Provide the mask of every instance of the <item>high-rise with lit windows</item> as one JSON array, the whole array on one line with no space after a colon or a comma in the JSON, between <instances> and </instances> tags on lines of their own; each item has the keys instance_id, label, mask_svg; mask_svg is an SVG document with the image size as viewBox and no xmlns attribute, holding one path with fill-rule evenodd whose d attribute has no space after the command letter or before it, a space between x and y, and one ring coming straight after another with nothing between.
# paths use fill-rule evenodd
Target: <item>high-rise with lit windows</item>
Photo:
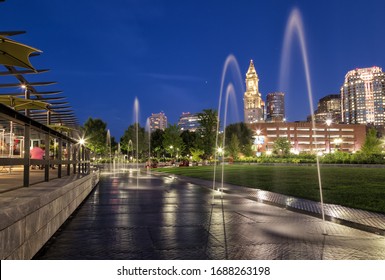
<instances>
[{"instance_id":1,"label":"high-rise with lit windows","mask_svg":"<svg viewBox=\"0 0 385 280\"><path fill-rule=\"evenodd\" d=\"M251 61L248 70L246 74L246 91L244 94L244 122L247 123L264 122L264 108L265 104L261 97L261 94L258 87L259 79L257 74L252 59Z\"/></svg>"},{"instance_id":2,"label":"high-rise with lit windows","mask_svg":"<svg viewBox=\"0 0 385 280\"><path fill-rule=\"evenodd\" d=\"M332 94L325 96L319 100L317 109L314 113L314 118L315 122L320 123L324 123L328 120L330 120L334 123L340 123L341 121L341 98L340 94ZM309 116L307 121L311 121L311 116Z\"/></svg>"},{"instance_id":3,"label":"high-rise with lit windows","mask_svg":"<svg viewBox=\"0 0 385 280\"><path fill-rule=\"evenodd\" d=\"M163 130L165 130L167 127L167 117L164 112L159 112L161 113L152 113L152 114L149 118L150 131L152 132L158 129Z\"/></svg>"},{"instance_id":4,"label":"high-rise with lit windows","mask_svg":"<svg viewBox=\"0 0 385 280\"><path fill-rule=\"evenodd\" d=\"M372 67L370 68L359 68L350 71L346 74L344 83L341 89L341 110L342 115L341 117L343 122L349 124L368 124L376 126L384 126L385 88L385 75L380 67Z\"/></svg>"},{"instance_id":5,"label":"high-rise with lit windows","mask_svg":"<svg viewBox=\"0 0 385 280\"><path fill-rule=\"evenodd\" d=\"M282 92L275 92L271 93L268 93L266 97L266 121L271 122L281 122L285 120L285 110L284 93Z\"/></svg>"},{"instance_id":6,"label":"high-rise with lit windows","mask_svg":"<svg viewBox=\"0 0 385 280\"><path fill-rule=\"evenodd\" d=\"M188 130L191 132L192 132L196 131L199 127L200 126L198 114L193 114L189 112L183 112L179 119L178 124L178 125L182 131Z\"/></svg>"}]
</instances>

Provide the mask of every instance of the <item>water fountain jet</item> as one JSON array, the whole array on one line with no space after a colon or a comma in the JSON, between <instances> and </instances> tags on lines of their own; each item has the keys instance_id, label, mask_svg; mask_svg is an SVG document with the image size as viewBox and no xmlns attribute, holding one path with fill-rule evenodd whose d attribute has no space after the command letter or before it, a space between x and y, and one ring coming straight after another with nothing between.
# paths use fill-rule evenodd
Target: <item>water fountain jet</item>
<instances>
[{"instance_id":1,"label":"water fountain jet","mask_svg":"<svg viewBox=\"0 0 385 280\"><path fill-rule=\"evenodd\" d=\"M111 160L112 155L111 148L112 150L111 145L111 136L109 128L107 131L106 138L106 143L108 151L109 157L109 172L113 171L111 170L112 168L111 163L112 165Z\"/></svg>"},{"instance_id":2,"label":"water fountain jet","mask_svg":"<svg viewBox=\"0 0 385 280\"><path fill-rule=\"evenodd\" d=\"M310 75L308 55L307 50L305 38L305 34L301 15L298 9L294 8L291 13L289 17L285 32L280 69L280 87L282 90L282 84L286 75L288 66L290 62L289 60L293 36L296 34L299 41L303 64L305 72L306 81L308 96L309 101L310 113L312 117L312 125L313 133L316 133L316 127L314 117L314 113L313 98ZM319 156L317 154L316 159L320 197L321 209L323 224L323 234L326 234L324 206L323 201L322 184L320 170ZM317 151L317 143L316 146Z\"/></svg>"},{"instance_id":3,"label":"water fountain jet","mask_svg":"<svg viewBox=\"0 0 385 280\"><path fill-rule=\"evenodd\" d=\"M137 188L138 190L139 182L139 174L140 174L138 157L139 143L138 144L139 138L139 101L137 97L135 97L134 106L135 121L136 131L136 174L137 184Z\"/></svg>"},{"instance_id":4,"label":"water fountain jet","mask_svg":"<svg viewBox=\"0 0 385 280\"><path fill-rule=\"evenodd\" d=\"M216 181L216 173L217 159L218 141L220 130L220 124L221 112L222 102L223 90L225 85L225 81L226 75L229 69L233 70L233 74L235 75L234 80L237 81L241 88L244 93L243 82L239 65L234 55L230 54L226 59L224 65L222 73L220 91L218 106L218 112L215 145L214 162L214 166L213 181L212 188L213 192L212 199L212 204L214 204L214 200ZM226 101L228 98L228 91L226 94ZM227 103L225 106L225 111L227 111ZM223 181L220 185L223 186ZM234 88L233 86L232 84L232 88Z\"/></svg>"}]
</instances>

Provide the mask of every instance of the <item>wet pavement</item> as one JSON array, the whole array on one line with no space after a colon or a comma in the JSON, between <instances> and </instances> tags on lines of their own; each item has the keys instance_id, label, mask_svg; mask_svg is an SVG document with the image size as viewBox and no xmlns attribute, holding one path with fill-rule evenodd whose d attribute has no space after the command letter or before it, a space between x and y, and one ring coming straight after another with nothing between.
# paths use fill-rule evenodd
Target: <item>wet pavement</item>
<instances>
[{"instance_id":1,"label":"wet pavement","mask_svg":"<svg viewBox=\"0 0 385 280\"><path fill-rule=\"evenodd\" d=\"M34 259L90 259L120 260L131 259L139 260L162 259L212 259L216 260L227 259L255 259L278 260L297 259L303 260L312 259L350 260L355 259L385 259L385 237L332 222L324 222L319 218L251 199L249 193L233 192L224 193L222 199L220 193L187 180L180 180L173 176L163 176L151 174L143 174L137 177L135 172L116 176L102 176L100 183L86 200L37 255ZM327 234L322 234L325 229Z\"/></svg>"}]
</instances>

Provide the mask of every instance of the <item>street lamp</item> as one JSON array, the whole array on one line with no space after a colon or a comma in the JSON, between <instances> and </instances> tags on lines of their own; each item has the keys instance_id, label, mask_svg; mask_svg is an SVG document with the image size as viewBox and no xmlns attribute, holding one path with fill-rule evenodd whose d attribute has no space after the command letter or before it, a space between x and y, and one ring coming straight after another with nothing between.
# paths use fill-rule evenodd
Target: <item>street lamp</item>
<instances>
[{"instance_id":1,"label":"street lamp","mask_svg":"<svg viewBox=\"0 0 385 280\"><path fill-rule=\"evenodd\" d=\"M30 98L30 92L27 85L26 84L22 84L21 87L24 91L24 98L27 100L31 99ZM25 115L28 116L30 115L30 111L29 109L25 109Z\"/></svg>"},{"instance_id":2,"label":"street lamp","mask_svg":"<svg viewBox=\"0 0 385 280\"><path fill-rule=\"evenodd\" d=\"M82 172L84 173L85 171L85 166L84 162L85 158L85 148L84 146L86 141L85 140L82 136L78 141L79 146L80 144L78 159L79 159L79 163L78 167L79 173ZM53 165L52 166L53 168Z\"/></svg>"},{"instance_id":3,"label":"street lamp","mask_svg":"<svg viewBox=\"0 0 385 280\"><path fill-rule=\"evenodd\" d=\"M332 119L328 118L327 120L326 118L326 122L328 129L327 127L328 133L328 150L330 151L328 151L330 154L331 150L330 144L331 146L330 139L330 126L332 123Z\"/></svg>"},{"instance_id":4,"label":"street lamp","mask_svg":"<svg viewBox=\"0 0 385 280\"><path fill-rule=\"evenodd\" d=\"M173 145L171 145L169 146L171 158L173 159L173 147L174 149Z\"/></svg>"}]
</instances>

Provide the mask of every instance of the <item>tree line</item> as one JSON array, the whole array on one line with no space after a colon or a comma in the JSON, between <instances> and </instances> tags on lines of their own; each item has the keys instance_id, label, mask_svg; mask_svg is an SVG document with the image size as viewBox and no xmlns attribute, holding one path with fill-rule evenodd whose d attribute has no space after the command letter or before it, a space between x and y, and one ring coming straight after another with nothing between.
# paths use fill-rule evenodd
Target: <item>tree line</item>
<instances>
[{"instance_id":1,"label":"tree line","mask_svg":"<svg viewBox=\"0 0 385 280\"><path fill-rule=\"evenodd\" d=\"M253 131L243 122L228 125L218 133L217 128L221 127L218 122L217 111L212 109L206 109L198 114L200 127L195 131L186 130L182 131L177 124L170 125L164 130L147 131L138 123L130 124L117 143L113 137L107 140L107 124L100 119L89 118L82 127L87 141L86 144L96 157L109 158L114 154L126 155L129 159L138 157L142 161L146 161L150 157L154 160L160 161L164 160L191 160L197 162L211 160L217 157L225 156L232 160L240 160L240 157L249 161L266 162L282 161L282 158L290 159L294 162L306 162L315 160L315 155L304 154L294 155L290 154L291 144L286 138L278 138L272 147L272 155L264 154L257 158L256 153L253 149ZM341 152L326 155L324 161L329 163L361 162L378 163L383 162L383 141L377 137L377 133L374 128L370 128L363 146L356 156ZM222 148L223 153L218 152L218 148Z\"/></svg>"}]
</instances>

